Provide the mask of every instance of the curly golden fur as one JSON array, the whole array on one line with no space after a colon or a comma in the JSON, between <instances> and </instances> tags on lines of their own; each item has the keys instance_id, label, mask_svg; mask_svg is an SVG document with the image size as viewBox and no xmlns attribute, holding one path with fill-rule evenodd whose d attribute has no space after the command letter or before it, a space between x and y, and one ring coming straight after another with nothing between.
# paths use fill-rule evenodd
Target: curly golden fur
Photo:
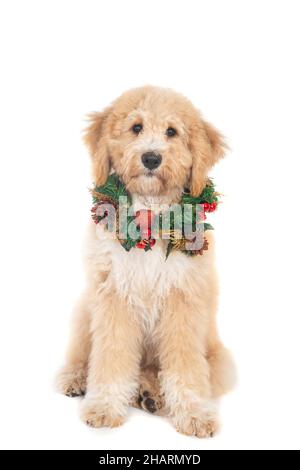
<instances>
[{"instance_id":1,"label":"curly golden fur","mask_svg":"<svg viewBox=\"0 0 300 470\"><path fill-rule=\"evenodd\" d=\"M150 411L168 414L179 432L200 437L212 436L217 428L217 414L216 399L232 387L234 376L234 367L229 353L218 337L215 318L217 306L217 282L214 260L214 242L210 232L208 236L210 248L203 256L188 257L181 252L174 253L165 261L166 240L158 240L151 253L136 249L125 252L118 242L107 237L104 230L100 240L96 233L95 226L90 224L86 245L87 287L76 308L65 366L58 376L58 385L61 392L71 396L85 394L81 407L81 418L92 426L118 426L123 422L129 405L134 403ZM102 112L90 114L90 123L85 134L85 141L91 154L93 178L97 184L104 184L112 169L118 174L131 194L136 209L147 208L152 204L170 204L178 201L184 187L189 185L192 195L199 194L205 183L209 170L224 154L226 146L220 133L206 121L187 99L171 90L148 86L128 91ZM162 163L153 171L146 170L140 157L148 151L160 153ZM138 134L132 131L134 124L142 124L142 131ZM177 131L172 138L165 133L169 126Z\"/></svg>"}]
</instances>

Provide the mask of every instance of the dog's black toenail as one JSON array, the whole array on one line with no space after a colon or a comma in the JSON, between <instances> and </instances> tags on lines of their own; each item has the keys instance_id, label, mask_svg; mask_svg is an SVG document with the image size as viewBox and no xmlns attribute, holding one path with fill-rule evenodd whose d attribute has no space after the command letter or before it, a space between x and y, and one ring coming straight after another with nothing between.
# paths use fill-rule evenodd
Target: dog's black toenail
<instances>
[{"instance_id":1,"label":"dog's black toenail","mask_svg":"<svg viewBox=\"0 0 300 470\"><path fill-rule=\"evenodd\" d=\"M143 397L147 398L147 396L148 398L150 394L149 391L147 391L147 390L143 392Z\"/></svg>"},{"instance_id":2,"label":"dog's black toenail","mask_svg":"<svg viewBox=\"0 0 300 470\"><path fill-rule=\"evenodd\" d=\"M73 398L76 397L83 396L84 394L84 392L78 392L80 393L74 392L69 392L65 394L67 395L66 396Z\"/></svg>"},{"instance_id":3,"label":"dog's black toenail","mask_svg":"<svg viewBox=\"0 0 300 470\"><path fill-rule=\"evenodd\" d=\"M144 403L145 406L147 410L151 413L155 413L156 411L157 410L155 401L150 398L146 398L145 402Z\"/></svg>"}]
</instances>

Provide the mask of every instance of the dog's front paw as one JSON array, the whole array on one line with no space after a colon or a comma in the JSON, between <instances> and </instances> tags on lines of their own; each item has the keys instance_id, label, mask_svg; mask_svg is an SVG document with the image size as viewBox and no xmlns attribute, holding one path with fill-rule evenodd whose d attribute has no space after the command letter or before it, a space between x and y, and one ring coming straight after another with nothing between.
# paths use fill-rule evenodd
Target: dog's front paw
<instances>
[{"instance_id":1,"label":"dog's front paw","mask_svg":"<svg viewBox=\"0 0 300 470\"><path fill-rule=\"evenodd\" d=\"M56 381L56 387L59 392L70 397L81 396L85 394L86 389L86 385L87 371L86 367L81 366L81 367L66 366L57 374Z\"/></svg>"},{"instance_id":2,"label":"dog's front paw","mask_svg":"<svg viewBox=\"0 0 300 470\"><path fill-rule=\"evenodd\" d=\"M110 409L105 409L93 401L90 402L89 400L85 399L82 404L81 408L80 413L81 420L91 427L99 428L102 427L117 427L123 424L124 420L124 417L116 414L109 410Z\"/></svg>"},{"instance_id":3,"label":"dog's front paw","mask_svg":"<svg viewBox=\"0 0 300 470\"><path fill-rule=\"evenodd\" d=\"M217 403L213 401L205 401L195 400L190 402L186 401L183 405L179 405L173 412L172 419L177 431L183 434L200 438L213 437L218 429L218 422Z\"/></svg>"},{"instance_id":4,"label":"dog's front paw","mask_svg":"<svg viewBox=\"0 0 300 470\"><path fill-rule=\"evenodd\" d=\"M188 416L178 419L174 418L174 424L177 431L183 434L191 436L195 436L201 438L213 437L217 431L218 427L217 421L213 419L208 419L204 417L199 417Z\"/></svg>"}]
</instances>

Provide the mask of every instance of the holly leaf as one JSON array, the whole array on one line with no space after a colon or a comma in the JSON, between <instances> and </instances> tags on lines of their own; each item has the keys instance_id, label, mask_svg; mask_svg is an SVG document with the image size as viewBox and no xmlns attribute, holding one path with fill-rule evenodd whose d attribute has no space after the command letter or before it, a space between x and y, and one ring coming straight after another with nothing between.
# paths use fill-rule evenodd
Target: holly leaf
<instances>
[{"instance_id":1,"label":"holly leaf","mask_svg":"<svg viewBox=\"0 0 300 470\"><path fill-rule=\"evenodd\" d=\"M124 184L115 173L110 175L104 185L95 187L95 191L110 197L114 200L118 202L118 199L122 196L127 196L130 203L131 199L128 193Z\"/></svg>"},{"instance_id":2,"label":"holly leaf","mask_svg":"<svg viewBox=\"0 0 300 470\"><path fill-rule=\"evenodd\" d=\"M173 245L172 244L170 240L167 246L166 256L166 260L167 260L169 256L173 249Z\"/></svg>"},{"instance_id":3,"label":"holly leaf","mask_svg":"<svg viewBox=\"0 0 300 470\"><path fill-rule=\"evenodd\" d=\"M214 230L213 226L212 225L208 223L204 223L204 231L209 230Z\"/></svg>"},{"instance_id":4,"label":"holly leaf","mask_svg":"<svg viewBox=\"0 0 300 470\"><path fill-rule=\"evenodd\" d=\"M128 238L129 239L119 240L123 247L126 251L129 251L136 245L137 241L138 240L135 240Z\"/></svg>"}]
</instances>

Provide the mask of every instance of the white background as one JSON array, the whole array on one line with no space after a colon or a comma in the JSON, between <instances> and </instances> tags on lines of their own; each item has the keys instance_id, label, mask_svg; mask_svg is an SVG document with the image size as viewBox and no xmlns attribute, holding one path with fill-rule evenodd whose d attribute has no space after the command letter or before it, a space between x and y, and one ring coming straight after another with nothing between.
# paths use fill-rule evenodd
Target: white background
<instances>
[{"instance_id":1,"label":"white background","mask_svg":"<svg viewBox=\"0 0 300 470\"><path fill-rule=\"evenodd\" d=\"M2 448L45 449L188 449L299 448L299 359L300 310L299 299L299 96L299 1L134 0L78 1L74 0L24 1L1 1L0 14L1 74L0 131L1 277L0 336L1 377L0 444ZM213 440L201 440L178 435L167 420L132 410L125 425L117 430L91 430L80 422L77 414L78 402L56 394L52 387L54 374L62 362L67 339L70 313L83 282L81 262L81 241L89 217L90 199L87 189L90 183L88 155L81 141L85 113L102 108L127 88L148 83L173 88L187 95L226 136L231 147L227 157L213 172L219 190L225 194L224 203L212 221L216 229L218 264L221 286L219 324L223 340L233 351L239 369L239 387L222 401L222 431Z\"/></svg>"}]
</instances>

